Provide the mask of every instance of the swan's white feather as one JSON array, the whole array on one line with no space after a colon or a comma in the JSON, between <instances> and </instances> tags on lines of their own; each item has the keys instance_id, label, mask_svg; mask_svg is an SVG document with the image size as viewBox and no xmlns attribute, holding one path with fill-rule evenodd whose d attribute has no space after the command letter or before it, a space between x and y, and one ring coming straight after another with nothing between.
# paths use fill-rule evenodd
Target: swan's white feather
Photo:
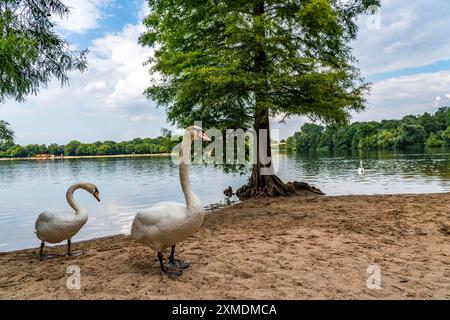
<instances>
[{"instance_id":1,"label":"swan's white feather","mask_svg":"<svg viewBox=\"0 0 450 320\"><path fill-rule=\"evenodd\" d=\"M36 235L42 241L53 243L58 243L65 240L71 239L84 225L87 222L88 218L87 214L83 212L77 214L73 211L69 210L51 210L40 213L35 223Z\"/></svg>"},{"instance_id":2,"label":"swan's white feather","mask_svg":"<svg viewBox=\"0 0 450 320\"><path fill-rule=\"evenodd\" d=\"M203 221L203 215L196 212L191 212L182 204L174 202L160 202L149 208L140 210L134 218L131 230L131 236L136 240L158 251L162 251L167 248L187 238L200 228Z\"/></svg>"}]
</instances>

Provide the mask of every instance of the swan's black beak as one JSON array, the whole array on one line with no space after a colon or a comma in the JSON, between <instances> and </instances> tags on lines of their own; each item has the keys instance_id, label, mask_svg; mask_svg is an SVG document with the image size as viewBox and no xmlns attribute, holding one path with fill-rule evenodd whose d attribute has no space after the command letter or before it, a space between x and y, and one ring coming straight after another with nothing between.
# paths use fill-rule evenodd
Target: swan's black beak
<instances>
[{"instance_id":1,"label":"swan's black beak","mask_svg":"<svg viewBox=\"0 0 450 320\"><path fill-rule=\"evenodd\" d=\"M99 193L98 191L95 191L94 194L93 194L97 201L100 202Z\"/></svg>"}]
</instances>

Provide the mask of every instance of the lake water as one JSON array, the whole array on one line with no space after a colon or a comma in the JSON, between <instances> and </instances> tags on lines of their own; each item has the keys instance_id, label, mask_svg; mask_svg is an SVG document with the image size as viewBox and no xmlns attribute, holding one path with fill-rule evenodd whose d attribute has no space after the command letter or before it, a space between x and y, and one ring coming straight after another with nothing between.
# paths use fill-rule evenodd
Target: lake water
<instances>
[{"instance_id":1,"label":"lake water","mask_svg":"<svg viewBox=\"0 0 450 320\"><path fill-rule=\"evenodd\" d=\"M66 189L70 184L80 181L94 182L100 190L101 203L97 203L92 196L81 190L75 193L76 200L88 210L89 221L74 239L76 241L121 233L129 233L131 222L137 211L160 201L172 201L185 202L179 183L178 168L169 157L143 157L141 158L114 158L57 160L40 162L34 161L0 161L0 251L7 251L30 247L37 247L40 243L34 233L34 225L37 215L46 209L68 208L65 198ZM420 193L450 192L450 150L445 150L421 151L404 152L376 152L357 154L333 154L279 155L278 174L285 181L299 180L308 182L318 187L328 195L365 194ZM248 180L246 176L226 174L217 168L198 165L191 167L190 173L193 189L205 205L223 201L222 191L230 184L234 190ZM362 178L358 176L359 159L364 159L365 174Z\"/></svg>"}]
</instances>

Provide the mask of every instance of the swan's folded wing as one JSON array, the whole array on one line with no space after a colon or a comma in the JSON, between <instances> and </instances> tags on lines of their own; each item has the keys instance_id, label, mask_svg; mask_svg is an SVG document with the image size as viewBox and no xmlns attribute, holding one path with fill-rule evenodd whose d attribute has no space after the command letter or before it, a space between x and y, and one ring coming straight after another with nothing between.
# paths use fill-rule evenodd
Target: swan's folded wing
<instances>
[{"instance_id":1,"label":"swan's folded wing","mask_svg":"<svg viewBox=\"0 0 450 320\"><path fill-rule=\"evenodd\" d=\"M37 228L39 224L40 225L47 224L51 223L55 221L64 221L67 220L63 218L67 217L69 221L73 217L74 213L69 210L61 210L59 211L55 210L53 211L47 211L40 213L35 223L35 228Z\"/></svg>"},{"instance_id":2,"label":"swan's folded wing","mask_svg":"<svg viewBox=\"0 0 450 320\"><path fill-rule=\"evenodd\" d=\"M184 205L174 202L161 202L147 209L140 210L134 219L138 221L142 224L147 225L156 225L161 223L165 221L176 221L185 218L185 213L186 209Z\"/></svg>"}]
</instances>

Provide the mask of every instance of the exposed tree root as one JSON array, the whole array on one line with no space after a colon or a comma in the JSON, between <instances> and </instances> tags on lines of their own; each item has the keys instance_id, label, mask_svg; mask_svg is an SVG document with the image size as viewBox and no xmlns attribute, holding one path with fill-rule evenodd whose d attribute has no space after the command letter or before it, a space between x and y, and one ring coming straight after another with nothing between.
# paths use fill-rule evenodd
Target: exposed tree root
<instances>
[{"instance_id":1,"label":"exposed tree root","mask_svg":"<svg viewBox=\"0 0 450 320\"><path fill-rule=\"evenodd\" d=\"M255 177L253 174L248 184L241 187L237 190L236 195L242 200L258 197L269 197L288 196L298 194L315 194L324 195L324 193L319 189L304 182L299 182L295 181L293 182L283 183L277 176L273 175Z\"/></svg>"}]
</instances>

